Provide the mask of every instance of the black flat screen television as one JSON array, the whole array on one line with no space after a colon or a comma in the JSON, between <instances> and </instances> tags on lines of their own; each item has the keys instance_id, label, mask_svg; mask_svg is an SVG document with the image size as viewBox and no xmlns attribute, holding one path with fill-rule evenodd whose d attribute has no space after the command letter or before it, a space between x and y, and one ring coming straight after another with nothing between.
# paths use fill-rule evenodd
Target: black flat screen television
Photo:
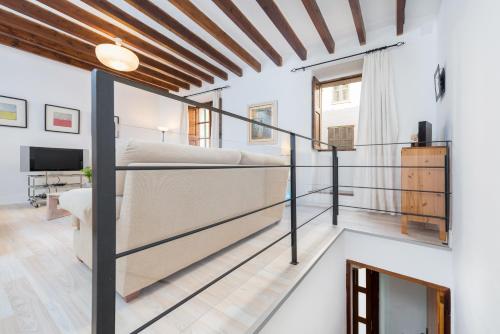
<instances>
[{"instance_id":1,"label":"black flat screen television","mask_svg":"<svg viewBox=\"0 0 500 334\"><path fill-rule=\"evenodd\" d=\"M29 156L23 158L29 161L29 172L44 171L80 171L84 166L84 149L78 149L57 148L37 147L27 147L27 150L25 150L24 154Z\"/></svg>"}]
</instances>

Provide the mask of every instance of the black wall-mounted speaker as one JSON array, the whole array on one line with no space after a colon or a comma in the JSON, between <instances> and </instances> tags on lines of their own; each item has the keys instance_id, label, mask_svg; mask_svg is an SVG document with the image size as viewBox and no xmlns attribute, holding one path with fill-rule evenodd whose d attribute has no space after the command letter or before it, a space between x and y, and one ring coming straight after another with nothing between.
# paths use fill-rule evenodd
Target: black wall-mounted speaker
<instances>
[{"instance_id":1,"label":"black wall-mounted speaker","mask_svg":"<svg viewBox=\"0 0 500 334\"><path fill-rule=\"evenodd\" d=\"M426 121L421 121L420 123L419 121L418 132L418 146L432 146L432 125L430 122Z\"/></svg>"}]
</instances>

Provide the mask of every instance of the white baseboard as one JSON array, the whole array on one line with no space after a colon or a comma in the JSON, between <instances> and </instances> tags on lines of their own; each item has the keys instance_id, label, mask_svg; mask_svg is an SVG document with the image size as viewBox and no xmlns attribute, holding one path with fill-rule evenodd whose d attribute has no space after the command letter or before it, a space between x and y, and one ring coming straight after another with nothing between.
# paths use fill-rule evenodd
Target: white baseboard
<instances>
[{"instance_id":1,"label":"white baseboard","mask_svg":"<svg viewBox=\"0 0 500 334\"><path fill-rule=\"evenodd\" d=\"M19 193L17 194L1 195L0 198L0 205L19 204L29 203L28 202L27 194L23 193Z\"/></svg>"}]
</instances>

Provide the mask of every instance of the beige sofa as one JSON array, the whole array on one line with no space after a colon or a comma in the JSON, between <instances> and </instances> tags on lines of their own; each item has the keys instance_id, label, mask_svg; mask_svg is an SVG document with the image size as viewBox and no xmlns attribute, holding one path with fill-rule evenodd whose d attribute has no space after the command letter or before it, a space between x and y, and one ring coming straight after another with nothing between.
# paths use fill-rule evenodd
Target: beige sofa
<instances>
[{"instance_id":1,"label":"beige sofa","mask_svg":"<svg viewBox=\"0 0 500 334\"><path fill-rule=\"evenodd\" d=\"M117 252L124 251L204 226L281 201L285 198L288 174L288 167L278 168L261 168L209 170L143 171L117 172L116 189L116 217ZM282 219L283 204L210 229L118 259L116 270L116 290L127 300L136 295L142 289ZM117 165L286 165L287 161L277 157L223 149L207 149L198 147L170 144L141 142L134 140L117 149ZM75 227L74 244L76 256L91 268L92 252L91 189L77 189L61 194L59 205L72 213Z\"/></svg>"}]
</instances>

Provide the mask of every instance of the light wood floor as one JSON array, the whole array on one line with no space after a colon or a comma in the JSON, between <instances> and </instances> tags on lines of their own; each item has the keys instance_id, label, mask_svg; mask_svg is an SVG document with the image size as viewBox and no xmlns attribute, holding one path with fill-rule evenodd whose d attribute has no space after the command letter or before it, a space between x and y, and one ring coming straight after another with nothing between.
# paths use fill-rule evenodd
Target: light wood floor
<instances>
[{"instance_id":1,"label":"light wood floor","mask_svg":"<svg viewBox=\"0 0 500 334\"><path fill-rule=\"evenodd\" d=\"M91 293L91 271L74 257L72 247L72 227L68 217L50 221L45 220L45 208L34 209L26 205L0 206L0 333L90 333ZM436 231L422 229L411 225L409 237L399 234L399 217L342 210L339 219L339 227L332 226L330 210L299 230L299 266L290 265L290 239L286 238L150 327L143 333L242 333L251 331L306 271L322 250L333 241L344 227L369 232L439 244ZM253 237L243 241L144 290L140 297L128 304L117 296L116 313L117 333L128 333L268 244L289 231L288 208L282 221ZM300 223L322 211L323 207L299 206L298 219Z\"/></svg>"}]
</instances>

